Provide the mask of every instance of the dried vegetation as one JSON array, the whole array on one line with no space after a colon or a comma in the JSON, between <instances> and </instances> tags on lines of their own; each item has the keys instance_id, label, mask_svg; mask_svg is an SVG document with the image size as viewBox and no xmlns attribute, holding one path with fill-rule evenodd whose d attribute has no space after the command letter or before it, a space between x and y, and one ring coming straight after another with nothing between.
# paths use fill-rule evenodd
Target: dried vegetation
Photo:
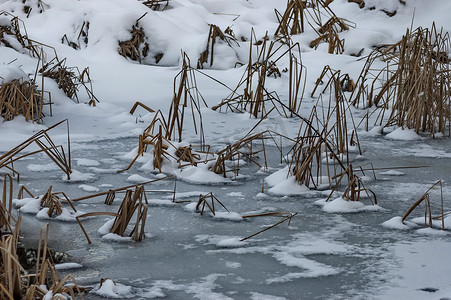
<instances>
[{"instance_id":1,"label":"dried vegetation","mask_svg":"<svg viewBox=\"0 0 451 300\"><path fill-rule=\"evenodd\" d=\"M328 52L332 54L342 54L344 51L344 39L340 39L339 34L340 32L348 30L353 24L347 20L337 17L333 11L328 7L331 1L313 0L306 1L298 0L288 0L286 9L283 14L276 10L275 11L279 24L274 36L281 38L286 38L290 36L303 33L305 30L306 22L319 36L310 43L310 47L316 49L320 44L324 42L328 44ZM323 17L328 17L327 21L323 23Z\"/></svg>"},{"instance_id":2,"label":"dried vegetation","mask_svg":"<svg viewBox=\"0 0 451 300\"><path fill-rule=\"evenodd\" d=\"M47 296L48 297L50 291L54 297L66 299L70 297L75 300L79 297L83 298L82 294L85 290L78 286L74 277L70 274L62 279L59 278L48 246L48 224L44 225L41 229L34 273L29 273L23 268L18 255L18 246L21 217L15 218L12 213L12 198L13 184L11 176L5 174L2 201L0 204L0 287L0 298L5 299L24 299L28 300L37 299L42 299Z\"/></svg>"},{"instance_id":3,"label":"dried vegetation","mask_svg":"<svg viewBox=\"0 0 451 300\"><path fill-rule=\"evenodd\" d=\"M372 106L379 112L377 121L385 126L400 126L433 133L444 132L450 123L449 36L434 26L430 29L409 30L397 44L380 46L368 56L359 78L354 82L349 75L325 66L311 94L312 99L318 91L318 99L307 118L300 115L306 80L306 71L300 56L300 45L291 41L291 35L304 33L306 21L319 36L309 44L315 48L324 42L328 43L328 53L344 53L344 40L339 39L339 32L349 29L352 24L336 16L328 6L331 1L312 0L308 1L288 0L286 11L282 14L276 11L279 22L274 42L267 35L259 41L252 32L249 44L249 55L245 70L237 85L221 103L213 107L214 111L246 113L261 120L244 137L212 153L205 139L201 108L208 105L197 87L196 72L207 75L192 67L187 55L183 54L182 68L175 77L171 105L167 115L137 101L129 113L133 114L139 106L155 116L139 137L136 155L127 168L121 171L129 170L137 160L147 152L152 152L154 170L165 172L164 161L178 162L178 168L208 163L211 171L224 177L238 176L244 160L259 168L268 166L266 150L268 142L276 146L289 168L288 176L293 176L298 184L314 189L332 189L328 199L340 188L344 188L342 198L348 201L370 200L373 205L377 204L376 194L364 185L363 180L355 173L364 171L363 167L353 167L351 153L362 153L351 109L361 106L367 109L367 129ZM67 150L53 142L47 132L63 122L41 131L0 157L0 167L12 173L5 176L0 214L1 295L5 298L42 298L46 292L43 288L74 297L82 291L70 275L60 281L49 256L47 244L48 227L42 229L35 275L26 275L17 258L17 245L20 220L12 217L12 178L20 173L14 168L14 161L42 151L70 178L71 169L69 129L67 135ZM92 212L75 217L90 244L92 242L81 222L82 218L104 215L115 217L109 232L141 242L144 238L148 207L145 185L168 177L70 200L64 193L53 193L51 185L41 200L40 207L47 207L49 216L62 213L63 202L67 202L75 212L74 202L105 195L105 205L111 205L118 193L124 195L117 212ZM18 47L9 42L12 35L19 46L40 58L42 75L54 79L67 96L78 101L77 90L84 85L94 104L97 99L93 95L87 68L81 74L78 69L65 66L65 60L54 59L45 64L39 55L43 53L26 35L21 35L18 18L12 18L10 26L0 26L0 43L8 47ZM8 120L19 114L25 115L27 119L38 120L42 119L43 92L35 89L34 81L24 82L17 80L0 86L0 109L3 118ZM434 220L440 220L444 230L444 212L442 184L439 180L402 217L403 222L421 202L425 204L425 224L432 228ZM149 45L143 28L138 25L143 16L132 26L130 40L119 42L119 55L141 63L149 53ZM221 41L230 45L238 42L230 28L223 31L215 25L210 25L206 49L201 54L197 63L198 70L205 64L213 65L215 44ZM298 135L294 139L271 130L258 131L259 126L273 111L282 116L296 118L300 121ZM199 196L196 206L201 215L207 210L216 216L218 205L229 211L212 192ZM287 98L283 102L275 92L266 90L267 77L280 78L287 72L288 87ZM285 222L289 224L297 213L278 212L241 216L245 218L276 216L281 218L278 222L240 240L246 240ZM192 119L192 125L200 145L182 144L184 128L188 114ZM430 191L440 185L441 194L441 214L433 218ZM66 35L62 40L76 49L80 49L80 40L87 44L89 23L83 23L76 42L70 42ZM168 8L169 1L141 1L154 11ZM40 149L24 155L20 153L34 142ZM387 66L374 72L374 65L382 59ZM285 154L281 141L287 141L292 145ZM35 197L22 185L18 198L22 198L24 192ZM281 71L276 64L287 61L287 67ZM176 184L172 196L175 203ZM321 21L326 14L327 22ZM65 284L72 279L73 285Z\"/></svg>"},{"instance_id":4,"label":"dried vegetation","mask_svg":"<svg viewBox=\"0 0 451 300\"><path fill-rule=\"evenodd\" d=\"M224 32L216 25L210 24L210 26L207 43L206 49L201 53L196 67L202 69L204 63L209 63L210 67L213 65L214 57L214 48L218 38L220 42L221 41L226 42L231 48L233 44L239 47L239 45L231 27L227 27Z\"/></svg>"},{"instance_id":5,"label":"dried vegetation","mask_svg":"<svg viewBox=\"0 0 451 300\"><path fill-rule=\"evenodd\" d=\"M222 102L211 109L225 112L229 111L242 113L249 112L253 117L264 119L269 111L274 108L281 115L285 117L291 117L298 112L301 104L305 86L305 80L306 72L300 56L300 48L299 44L289 41L274 41L268 42L269 39L267 35L262 41L256 42L255 34L252 32L249 47L249 56L245 71L236 87L229 96L222 100ZM277 93L266 89L266 78L270 76L281 77L281 73L276 64L283 58L288 58L289 64L285 72L288 72L289 88L288 93L288 106L281 101ZM254 60L254 51L256 51L257 60Z\"/></svg>"},{"instance_id":6,"label":"dried vegetation","mask_svg":"<svg viewBox=\"0 0 451 300\"><path fill-rule=\"evenodd\" d=\"M450 134L449 126L451 114L450 107L450 70L448 54L450 43L449 34L437 29L434 23L430 29L418 28L414 30L408 30L399 43L379 47L369 55L360 76L357 81L357 87L349 99L354 106L361 105L365 107L375 106L379 108L376 123L385 127L394 126L413 129L417 132L424 132ZM386 67L376 70L376 76L372 75L374 71L373 63L380 59L386 62Z\"/></svg>"},{"instance_id":7,"label":"dried vegetation","mask_svg":"<svg viewBox=\"0 0 451 300\"><path fill-rule=\"evenodd\" d=\"M98 100L94 94L88 68L85 68L81 73L77 67L67 67L65 64L66 59L60 60L54 48L33 40L29 38L25 27L22 21L17 17L12 15L4 11L0 11L0 17L11 18L9 24L0 26L0 46L8 47L22 53L26 53L31 56L38 59L36 71L33 78L18 78L8 82L3 82L0 86L0 115L6 121L10 120L19 115L23 115L27 121L31 121L40 123L45 116L43 111L44 105L49 105L50 116L52 113L52 101L51 94L44 90L44 81L43 77L48 77L54 79L57 83L59 88L63 90L68 97L78 102L78 95L79 87L83 86L87 94L90 99L89 103L94 106ZM37 76L40 72L42 76L41 89L37 89ZM47 56L47 51L53 55L53 59L46 63Z\"/></svg>"},{"instance_id":8,"label":"dried vegetation","mask_svg":"<svg viewBox=\"0 0 451 300\"><path fill-rule=\"evenodd\" d=\"M41 130L17 146L0 156L0 169L5 168L7 172L11 172L14 176L17 175L17 180L19 180L20 173L14 168L14 162L23 158L39 153L45 153L66 175L68 180L70 179L70 175L72 172L71 166L70 143L70 138L68 120L64 120L44 130ZM51 138L48 132L54 128L66 122L67 134L67 147L65 151L63 145L56 145ZM31 145L34 144L38 147L38 150L32 151L25 154L20 154Z\"/></svg>"},{"instance_id":9,"label":"dried vegetation","mask_svg":"<svg viewBox=\"0 0 451 300\"><path fill-rule=\"evenodd\" d=\"M403 223L411 213L418 207L422 204L424 204L424 225L429 228L438 227L445 231L445 217L450 215L451 211L447 213L444 209L444 204L443 187L442 182L443 181L439 180L430 187L407 211L402 218ZM440 212L440 214L433 216L434 203L432 203L432 198L431 194L436 189L440 189L440 201L438 205Z\"/></svg>"}]
</instances>

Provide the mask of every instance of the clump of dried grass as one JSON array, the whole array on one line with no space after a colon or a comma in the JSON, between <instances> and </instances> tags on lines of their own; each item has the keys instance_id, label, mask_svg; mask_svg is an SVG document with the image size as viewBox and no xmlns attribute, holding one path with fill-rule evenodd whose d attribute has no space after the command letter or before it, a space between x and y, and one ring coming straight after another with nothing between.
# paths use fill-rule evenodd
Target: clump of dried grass
<instances>
[{"instance_id":1,"label":"clump of dried grass","mask_svg":"<svg viewBox=\"0 0 451 300\"><path fill-rule=\"evenodd\" d=\"M13 49L19 52L24 52L22 51L27 50L30 56L35 57L40 57L40 50L37 44L40 44L30 39L27 34L24 24L18 17L13 15L8 12L4 11L0 11L0 16L6 16L11 17L10 24L0 26L0 46L5 46ZM23 29L24 33L22 33L21 26Z\"/></svg>"},{"instance_id":2,"label":"clump of dried grass","mask_svg":"<svg viewBox=\"0 0 451 300\"><path fill-rule=\"evenodd\" d=\"M333 15L326 23L319 28L317 32L319 37L312 41L311 40L310 47L317 49L321 42L325 42L328 43L328 53L333 54L342 54L344 51L344 39L340 39L338 32L349 30L349 27L344 20Z\"/></svg>"},{"instance_id":3,"label":"clump of dried grass","mask_svg":"<svg viewBox=\"0 0 451 300\"><path fill-rule=\"evenodd\" d=\"M0 85L0 116L6 121L14 119L17 115L23 115L27 121L35 121L39 124L44 116L45 116L43 112L43 106L50 103L45 103L44 98L43 91L39 91L34 81L32 80L15 79L11 81Z\"/></svg>"},{"instance_id":4,"label":"clump of dried grass","mask_svg":"<svg viewBox=\"0 0 451 300\"><path fill-rule=\"evenodd\" d=\"M381 47L375 50L368 58L357 83L358 87L351 97L352 103L357 107L362 100L367 100L366 107L374 105L381 107L377 120L380 125L406 127L417 132L429 132L433 134L440 132L446 135L446 129L451 121L451 87L449 57L450 39L448 33L437 29L434 23L430 29L418 28L414 30L408 30L401 40L395 44ZM368 78L372 64L377 59L381 59L387 62L387 66L379 71L373 79ZM388 120L384 117L389 113ZM368 80L372 84L366 84ZM450 128L447 134L451 134Z\"/></svg>"},{"instance_id":5,"label":"clump of dried grass","mask_svg":"<svg viewBox=\"0 0 451 300\"><path fill-rule=\"evenodd\" d=\"M323 106L319 104L313 108L309 119L302 119L294 146L291 150L291 160L289 166L290 174L294 176L296 181L300 184L310 188L318 188L320 185L327 184L332 188L334 176L346 168L342 161L342 157L348 157L348 147L343 147L344 153L340 153L340 144L348 145L347 135L336 134L344 131L339 124L343 124L342 120L343 116L341 113L335 115L336 109L329 107L329 110L318 113L317 108ZM334 115L338 118L335 123L332 119ZM327 182L322 181L324 177L327 177ZM340 106L336 104L335 108Z\"/></svg>"},{"instance_id":6,"label":"clump of dried grass","mask_svg":"<svg viewBox=\"0 0 451 300\"><path fill-rule=\"evenodd\" d=\"M24 299L28 300L41 299L48 294L48 291L52 291L52 295L58 299L77 299L84 290L77 285L74 277L70 274L61 280L58 277L48 245L48 224L42 226L40 234L36 260L35 273L29 275L22 266L18 254L18 248L19 234L21 219L20 215L17 219L12 215L12 189L13 191L12 178L8 175L5 176L2 201L0 203L0 299ZM19 195L23 192L27 188L20 188ZM72 284L67 284L70 279ZM8 189L9 191L9 202L8 199Z\"/></svg>"},{"instance_id":7,"label":"clump of dried grass","mask_svg":"<svg viewBox=\"0 0 451 300\"><path fill-rule=\"evenodd\" d=\"M41 228L36 263L36 270L35 274L30 274L23 277L25 284L25 295L24 299L28 300L37 299L35 298L41 299L47 295L51 290L53 298L60 299L76 299L79 297L83 299L82 293L84 292L84 288L79 287L74 277L70 274L61 279L59 279L57 272L55 268L52 256L48 247L48 237L49 225L47 224Z\"/></svg>"},{"instance_id":8,"label":"clump of dried grass","mask_svg":"<svg viewBox=\"0 0 451 300\"><path fill-rule=\"evenodd\" d=\"M267 168L268 164L265 142L267 140L272 141L280 151L282 158L282 139L292 140L281 134L270 130L266 130L255 134L251 134L252 130L242 138L220 150L216 152L217 159L210 170L227 178L227 173L231 172L238 176L240 169L240 161L244 159L248 161L259 168L259 169L263 167ZM226 166L228 161L229 162L233 163L233 168L227 168ZM280 145L276 139L276 138L280 138ZM258 124L253 128L253 129L257 128ZM263 159L263 163L259 162ZM260 146L256 146L257 143Z\"/></svg>"},{"instance_id":9,"label":"clump of dried grass","mask_svg":"<svg viewBox=\"0 0 451 300\"><path fill-rule=\"evenodd\" d=\"M316 49L323 41L329 44L328 51L330 53L340 54L344 52L344 40L340 39L338 32L349 30L350 22L336 16L329 6L332 1L312 0L305 1L299 0L288 0L286 9L283 14L275 10L279 25L275 32L275 36L281 38L286 38L290 36L303 33L305 29L305 21L318 34L318 38L314 39L310 44L311 47ZM327 21L323 24L323 16L329 17Z\"/></svg>"},{"instance_id":10,"label":"clump of dried grass","mask_svg":"<svg viewBox=\"0 0 451 300\"><path fill-rule=\"evenodd\" d=\"M49 5L45 4L42 0L22 0L23 7L23 11L26 15L27 13L27 19L33 11L37 11L38 13L42 13L46 10L45 9L49 8Z\"/></svg>"},{"instance_id":11,"label":"clump of dried grass","mask_svg":"<svg viewBox=\"0 0 451 300\"><path fill-rule=\"evenodd\" d=\"M376 195L371 189L366 188L361 178L355 174L355 170L353 168L352 164L348 164L348 166L344 172L340 176L340 174L334 177L339 178L334 188L333 188L326 201L328 201L336 190L338 186L342 181L345 177L347 180L347 184L346 188L341 197L348 201L359 201L363 198L360 196L364 193L374 206L377 204L377 200Z\"/></svg>"},{"instance_id":12,"label":"clump of dried grass","mask_svg":"<svg viewBox=\"0 0 451 300\"><path fill-rule=\"evenodd\" d=\"M64 192L52 192L52 186L50 186L48 190L46 192L42 197L40 202L40 206L43 208L48 208L48 212L47 213L49 217L52 217L52 215L61 215L63 211L63 206L62 201L63 201L67 202L74 212L78 212L77 211L70 200Z\"/></svg>"},{"instance_id":13,"label":"clump of dried grass","mask_svg":"<svg viewBox=\"0 0 451 300\"><path fill-rule=\"evenodd\" d=\"M70 67L66 66L66 58L59 60L56 56L56 58L47 63L42 65L42 68L38 71L45 77L52 78L58 84L58 88L62 90L66 94L68 98L72 99L78 103L79 101L78 93L80 87L84 87L87 95L90 99L89 104L95 106L99 101L93 92L92 82L90 76L89 72L89 68L85 68L82 72L76 67Z\"/></svg>"},{"instance_id":14,"label":"clump of dried grass","mask_svg":"<svg viewBox=\"0 0 451 300\"><path fill-rule=\"evenodd\" d=\"M360 155L362 154L356 127L348 99L349 92L353 92L355 88L355 84L348 74L341 74L341 71L332 70L329 66L326 66L317 81L314 89L311 94L311 97L313 97L320 84L325 84L320 96L322 102L322 96L328 93L329 97L328 106L328 110L322 124L328 125L331 127L327 134L329 141L331 141L336 154L346 155L347 161L349 161L349 147L357 147ZM351 119L351 123L353 126L351 135L349 133L349 127L348 120ZM323 83L327 78L327 83ZM321 107L325 107L322 103Z\"/></svg>"},{"instance_id":15,"label":"clump of dried grass","mask_svg":"<svg viewBox=\"0 0 451 300\"><path fill-rule=\"evenodd\" d=\"M214 48L218 38L219 40L227 43L231 47L232 42L239 46L239 45L231 27L227 27L224 32L217 26L211 23L210 26L207 43L206 48L200 55L197 64L197 68L202 69L204 63L209 63L210 67L213 65L214 57Z\"/></svg>"},{"instance_id":16,"label":"clump of dried grass","mask_svg":"<svg viewBox=\"0 0 451 300\"><path fill-rule=\"evenodd\" d=\"M142 241L145 235L144 229L147 217L147 212L148 208L147 204L147 200L145 197L145 190L143 185L142 185L135 188L135 191L129 190L126 191L125 196L118 211L111 229L110 232L117 234L121 236L125 236L129 224L134 215L136 215L136 220L134 225L132 229L129 234L132 239L136 241Z\"/></svg>"},{"instance_id":17,"label":"clump of dried grass","mask_svg":"<svg viewBox=\"0 0 451 300\"><path fill-rule=\"evenodd\" d=\"M143 28L139 26L139 20L146 16L147 13L137 19L136 23L133 25L130 31L131 37L129 40L123 41L119 41L119 54L124 57L142 63L144 58L148 56L150 48L146 35ZM160 52L159 54L155 55L155 62L158 63L163 56Z\"/></svg>"},{"instance_id":18,"label":"clump of dried grass","mask_svg":"<svg viewBox=\"0 0 451 300\"><path fill-rule=\"evenodd\" d=\"M173 159L179 162L182 161L190 162L194 165L198 162L197 158L201 152L205 153L208 147L205 143L205 139L202 119L201 108L202 103L207 106L205 101L202 95L198 89L195 73L195 69L191 67L189 58L184 54L184 59L181 71L174 77L174 90L168 117L166 118L160 110L157 111L149 125L139 137L138 149L138 153L127 168L121 171L128 170L143 153L147 151L149 146L153 146L154 162L154 167L161 172L161 165L164 157ZM175 139L181 142L183 129L185 122L185 111L188 106L191 110L192 120L195 134L199 136L200 142L200 152L193 154L192 149L187 150L185 149L179 150L172 141ZM151 108L144 104L136 102L129 113L133 113L140 106L150 112L154 112ZM184 151L187 155L183 155Z\"/></svg>"}]
</instances>

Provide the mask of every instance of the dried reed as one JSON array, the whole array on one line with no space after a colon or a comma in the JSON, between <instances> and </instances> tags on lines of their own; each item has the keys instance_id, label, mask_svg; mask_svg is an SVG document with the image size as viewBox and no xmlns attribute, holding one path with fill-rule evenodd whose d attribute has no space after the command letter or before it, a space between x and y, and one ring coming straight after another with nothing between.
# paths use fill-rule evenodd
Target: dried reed
<instances>
[{"instance_id":1,"label":"dried reed","mask_svg":"<svg viewBox=\"0 0 451 300\"><path fill-rule=\"evenodd\" d=\"M4 11L0 11L0 15L10 16L11 18L10 24L5 26L0 26L0 44L13 49L21 53L23 49L28 50L29 55L33 57L40 57L40 50L36 42L28 38L28 35L25 28L23 21L18 18L18 17L13 15L8 12ZM10 42L9 39L17 40L18 44ZM19 44L22 48L16 48ZM24 33L22 33L21 26L23 29Z\"/></svg>"},{"instance_id":2,"label":"dried reed","mask_svg":"<svg viewBox=\"0 0 451 300\"><path fill-rule=\"evenodd\" d=\"M430 29L424 29L420 27L414 30L407 30L401 41L396 44L380 47L370 54L357 83L358 88L351 98L352 103L356 106L363 100L367 98L367 106L375 105L380 108L376 122L380 125L405 127L413 129L417 132L429 132L433 134L439 132L446 134L447 126L451 121L451 111L450 107L451 91L450 68L447 54L450 47L450 41L449 34L442 29L438 31L434 23ZM376 59L381 59L387 62L387 66L381 70L373 77L371 85L366 84L369 79L371 66ZM451 134L449 127L447 134ZM388 119L384 116L389 113Z\"/></svg>"},{"instance_id":3,"label":"dried reed","mask_svg":"<svg viewBox=\"0 0 451 300\"><path fill-rule=\"evenodd\" d=\"M298 112L303 96L305 85L305 68L302 64L300 56L300 47L298 43L292 43L290 39L286 41L280 41L267 43L268 37L264 37L262 43L253 43L256 39L254 32L252 30L249 48L249 58L247 67L235 89L219 104L211 109L221 111L222 107L233 112L249 112L251 116L263 118L271 108L267 109L266 105L267 101L274 108L284 117L291 117ZM268 92L265 86L266 77L281 73L276 67L276 63L287 55L289 56L289 66L287 70L289 77L288 106L282 103L276 92ZM254 63L253 56L253 47L256 47L257 60ZM254 77L256 77L257 82L255 83Z\"/></svg>"},{"instance_id":4,"label":"dried reed","mask_svg":"<svg viewBox=\"0 0 451 300\"><path fill-rule=\"evenodd\" d=\"M77 211L70 200L64 192L52 192L52 186L50 186L48 190L46 192L41 199L40 204L41 208L48 208L48 212L47 213L50 218L53 214L57 215L61 215L63 206L62 201L66 201L75 213Z\"/></svg>"},{"instance_id":5,"label":"dried reed","mask_svg":"<svg viewBox=\"0 0 451 300\"><path fill-rule=\"evenodd\" d=\"M167 9L168 9L170 0L138 0L140 1L145 5L151 9L155 11L163 11Z\"/></svg>"},{"instance_id":6,"label":"dried reed","mask_svg":"<svg viewBox=\"0 0 451 300\"><path fill-rule=\"evenodd\" d=\"M257 235L273 228L287 221L288 221L288 227L293 217L294 217L299 213L289 213L279 212L277 213L271 213L254 215L250 215L242 216L244 218L249 218L267 216L273 216L282 217L283 219L276 223L259 231L244 238L240 239L240 241L244 241L249 239Z\"/></svg>"},{"instance_id":7,"label":"dried reed","mask_svg":"<svg viewBox=\"0 0 451 300\"><path fill-rule=\"evenodd\" d=\"M79 33L77 37L76 42L72 41L69 40L66 34L62 37L61 41L63 44L65 43L69 46L76 50L80 49L82 44L86 46L88 43L88 35L90 23L89 21L83 21L82 25L80 26Z\"/></svg>"},{"instance_id":8,"label":"dried reed","mask_svg":"<svg viewBox=\"0 0 451 300\"><path fill-rule=\"evenodd\" d=\"M313 30L318 34L318 38L314 39L310 44L310 47L317 48L322 41L327 42L329 45L328 53L340 54L344 52L344 40L340 40L338 33L342 31L348 30L351 23L348 21L338 17L335 14L328 5L332 1L312 0L305 1L297 0L288 0L286 9L282 16L279 11L275 10L279 25L275 32L275 36L281 38L286 38L293 35L299 34L304 32L305 28L305 20ZM324 24L322 20L322 16L327 16L330 18Z\"/></svg>"},{"instance_id":9,"label":"dried reed","mask_svg":"<svg viewBox=\"0 0 451 300\"><path fill-rule=\"evenodd\" d=\"M19 79L15 79L0 86L0 116L6 121L14 119L17 115L23 115L27 121L31 120L40 123L44 116L43 111L44 100L42 91L38 91L33 80L26 81Z\"/></svg>"},{"instance_id":10,"label":"dried reed","mask_svg":"<svg viewBox=\"0 0 451 300\"><path fill-rule=\"evenodd\" d=\"M128 226L136 211L136 221L134 226L129 235L133 240L138 241L142 241L145 235L144 230L147 217L147 212L148 208L147 204L142 201L145 199L145 190L143 185L136 187L134 192L131 190L127 190L124 198L118 211L111 229L110 232L123 236L125 235Z\"/></svg>"},{"instance_id":11,"label":"dried reed","mask_svg":"<svg viewBox=\"0 0 451 300\"><path fill-rule=\"evenodd\" d=\"M424 223L426 227L433 228L433 220L441 220L441 229L445 231L445 226L444 222L445 216L450 214L450 212L446 213L445 214L444 207L443 188L441 179L435 183L415 202L404 215L402 218L403 223L409 215L414 211L414 209L424 202ZM435 217L432 216L432 212L430 192L433 189L440 187L440 203L441 213L439 216Z\"/></svg>"},{"instance_id":12,"label":"dried reed","mask_svg":"<svg viewBox=\"0 0 451 300\"><path fill-rule=\"evenodd\" d=\"M212 192L207 193L209 194L203 195L204 194L199 195L199 199L196 206L196 211L200 211L200 214L203 215L205 207L207 206L210 211L214 216L216 215L215 202L219 203L228 213L229 211L221 201L215 196L214 196ZM210 199L210 203L208 202Z\"/></svg>"},{"instance_id":13,"label":"dried reed","mask_svg":"<svg viewBox=\"0 0 451 300\"><path fill-rule=\"evenodd\" d=\"M69 127L68 120L66 119L55 124L44 130L41 130L17 146L0 156L0 169L5 168L11 171L15 175L17 175L17 180L19 180L20 173L14 169L14 162L23 158L37 153L44 152L66 175L69 181L72 172L71 167L70 140ZM64 123L66 123L67 131L67 149L68 155L67 157L63 145L55 145L55 144L47 132ZM19 156L20 153L32 144L36 144L40 149L26 154L24 154Z\"/></svg>"},{"instance_id":14,"label":"dried reed","mask_svg":"<svg viewBox=\"0 0 451 300\"><path fill-rule=\"evenodd\" d=\"M139 61L137 62L142 63L142 59L148 55L149 49L149 45L147 41L146 35L143 28L139 26L139 20L143 18L147 13L142 16L136 20L136 23L132 27L130 31L131 37L128 41L119 41L119 54L125 58L129 58L134 61Z\"/></svg>"},{"instance_id":15,"label":"dried reed","mask_svg":"<svg viewBox=\"0 0 451 300\"><path fill-rule=\"evenodd\" d=\"M217 42L218 37L219 40L227 43L231 47L232 42L238 46L239 46L237 41L231 28L228 26L224 32L217 26L213 24L210 24L210 27L207 42L206 49L201 53L197 64L197 68L202 69L204 64L209 62L210 68L213 64L214 56L214 47Z\"/></svg>"},{"instance_id":16,"label":"dried reed","mask_svg":"<svg viewBox=\"0 0 451 300\"><path fill-rule=\"evenodd\" d=\"M352 164L349 164L345 171L340 175L335 176L339 178L337 183L332 190L328 197L326 201L328 201L336 190L338 186L341 182L343 178L347 177L347 186L342 196L342 198L348 201L361 201L361 194L364 192L374 206L377 204L377 200L376 195L372 190L365 187L361 178L356 175L354 170Z\"/></svg>"},{"instance_id":17,"label":"dried reed","mask_svg":"<svg viewBox=\"0 0 451 300\"><path fill-rule=\"evenodd\" d=\"M24 299L29 300L38 298L41 299L51 290L52 294L60 300L61 297L75 299L79 296L83 299L82 293L85 289L79 287L74 277L70 274L65 277L61 280L58 277L48 245L48 237L49 225L47 224L41 228L36 264L36 273L25 276L27 280L25 285L26 291ZM69 280L73 282L71 284L67 284Z\"/></svg>"},{"instance_id":18,"label":"dried reed","mask_svg":"<svg viewBox=\"0 0 451 300\"><path fill-rule=\"evenodd\" d=\"M334 113L334 109L329 109L326 115L323 115L324 120L321 120L318 116L316 105L312 111L309 119L303 119L299 129L297 138L294 147L290 150L291 156L291 161L289 165L290 174L294 176L297 182L311 188L318 188L319 184L324 184L323 177L327 175L329 187L333 186L332 178L346 168L341 160L339 151L337 151L338 147L334 145L335 139L331 138L334 129L342 132L339 128L337 129L337 124L342 124L339 119L337 123L332 123L331 120ZM348 147L342 148L345 152L344 155L348 156ZM343 136L337 140L342 142ZM323 163L323 152L325 159L325 163ZM319 130L314 127L315 122L317 126Z\"/></svg>"},{"instance_id":19,"label":"dried reed","mask_svg":"<svg viewBox=\"0 0 451 300\"><path fill-rule=\"evenodd\" d=\"M20 217L13 227L11 225L12 230L6 233L1 232L0 243L0 297L3 299L22 299L23 295L22 276L24 271L20 264L17 253L17 248L20 224ZM0 205L3 209L3 204Z\"/></svg>"}]
</instances>

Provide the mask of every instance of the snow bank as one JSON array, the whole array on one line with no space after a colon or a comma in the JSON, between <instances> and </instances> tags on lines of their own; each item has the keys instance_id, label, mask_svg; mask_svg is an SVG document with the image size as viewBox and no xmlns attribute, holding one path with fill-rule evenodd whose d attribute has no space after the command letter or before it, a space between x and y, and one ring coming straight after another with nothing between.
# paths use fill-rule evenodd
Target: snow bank
<instances>
[{"instance_id":1,"label":"snow bank","mask_svg":"<svg viewBox=\"0 0 451 300\"><path fill-rule=\"evenodd\" d=\"M12 81L17 79L21 81L19 82L29 81L30 79L28 76L20 67L16 66L1 66L0 64L0 85L6 83L8 83ZM8 24L10 23L8 20Z\"/></svg>"}]
</instances>

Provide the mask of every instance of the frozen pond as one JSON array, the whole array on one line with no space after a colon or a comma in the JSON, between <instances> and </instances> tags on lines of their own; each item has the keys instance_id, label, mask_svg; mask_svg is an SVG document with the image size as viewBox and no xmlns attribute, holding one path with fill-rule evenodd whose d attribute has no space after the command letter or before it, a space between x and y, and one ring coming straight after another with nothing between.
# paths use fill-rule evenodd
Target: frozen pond
<instances>
[{"instance_id":1,"label":"frozen pond","mask_svg":"<svg viewBox=\"0 0 451 300\"><path fill-rule=\"evenodd\" d=\"M193 203L172 203L172 194L157 192L174 189L174 178L147 185L149 206L145 240L141 242L106 240L97 231L110 217L103 216L84 219L83 223L94 244L89 245L76 222L50 221L50 247L68 254L67 262L75 262L83 267L61 271L61 277L71 272L82 286L96 286L102 277L115 280L118 298L141 299L159 297L170 299L278 299L353 298L360 299L404 297L423 299L437 299L450 291L450 285L446 278L438 278L434 274L448 274L451 270L451 264L447 256L451 250L448 231L416 229L398 230L382 226L383 222L404 214L411 205L437 180L444 179L445 207L450 208L446 201L451 194L447 181L449 177L449 139L426 139L419 141L396 141L381 137L361 137L365 158L355 161L353 165L363 165L371 161L376 168L402 166L429 166L416 169L397 169L398 172L376 171L376 180L367 180L366 185L376 193L380 208L356 213L326 213L314 201L326 198L330 191L311 192L298 196L278 196L268 193L260 194L264 178L283 167L275 150L270 148L270 170L263 172L249 164L242 169L243 178L230 184L212 185L192 184L179 180L176 185L177 199L196 202L200 193L212 192L231 212L242 215L267 212L285 212L298 213L289 224L284 223L243 242L239 240L281 220L279 217L262 217L238 220L227 214L222 218L206 214L202 216L189 208ZM16 168L21 171L21 182L37 195L45 193L49 185L53 185L53 191L64 191L71 199L97 192L133 184L137 174L149 179L156 179L155 174L138 170L141 164L136 164L127 172L116 174L114 170L128 166L128 162L120 158L136 146L136 139L119 139L108 141L72 144L73 168L84 174L93 174L91 180L70 183L63 181L63 173L48 166L50 162L47 157L39 156L19 161ZM40 227L49 220L38 220L35 215L22 214L24 218L22 227L24 247L36 247ZM77 202L76 209L84 212L105 211L116 212L124 194L118 194L112 206L104 205L104 196ZM439 211L439 194L432 193L433 211ZM421 208L415 211L415 217L421 216ZM90 294L88 299L96 299L99 295Z\"/></svg>"}]
</instances>

